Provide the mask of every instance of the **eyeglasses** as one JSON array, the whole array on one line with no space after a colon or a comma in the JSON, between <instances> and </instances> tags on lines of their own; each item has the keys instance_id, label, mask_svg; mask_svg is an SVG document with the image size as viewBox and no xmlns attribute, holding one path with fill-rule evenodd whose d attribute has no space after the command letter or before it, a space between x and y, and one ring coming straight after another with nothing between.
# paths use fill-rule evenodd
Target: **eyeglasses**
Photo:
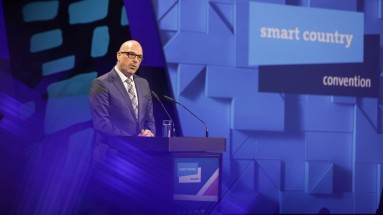
<instances>
[{"instance_id":1,"label":"eyeglasses","mask_svg":"<svg viewBox=\"0 0 383 215\"><path fill-rule=\"evenodd\" d=\"M143 57L142 55L138 55L133 52L121 52L119 53L126 54L129 59L135 59L137 56L137 58L140 62L143 61Z\"/></svg>"}]
</instances>

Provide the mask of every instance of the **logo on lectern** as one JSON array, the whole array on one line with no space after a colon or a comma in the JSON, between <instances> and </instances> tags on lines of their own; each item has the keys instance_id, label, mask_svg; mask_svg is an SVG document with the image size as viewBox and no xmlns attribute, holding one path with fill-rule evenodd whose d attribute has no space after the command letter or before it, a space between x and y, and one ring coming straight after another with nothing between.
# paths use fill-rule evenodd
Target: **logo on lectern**
<instances>
[{"instance_id":1,"label":"logo on lectern","mask_svg":"<svg viewBox=\"0 0 383 215\"><path fill-rule=\"evenodd\" d=\"M201 167L198 166L198 163L177 163L177 172L178 182L181 183L201 183Z\"/></svg>"}]
</instances>

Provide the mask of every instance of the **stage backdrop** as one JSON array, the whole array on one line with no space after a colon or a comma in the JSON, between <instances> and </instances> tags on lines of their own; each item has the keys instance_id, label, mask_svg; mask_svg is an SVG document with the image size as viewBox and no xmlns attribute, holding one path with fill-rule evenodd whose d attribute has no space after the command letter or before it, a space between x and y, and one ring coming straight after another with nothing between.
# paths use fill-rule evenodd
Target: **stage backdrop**
<instances>
[{"instance_id":1,"label":"stage backdrop","mask_svg":"<svg viewBox=\"0 0 383 215\"><path fill-rule=\"evenodd\" d=\"M122 42L132 38L142 42L145 55L140 74L148 79L156 94L170 96L191 110L208 125L210 137L224 137L227 141L227 150L224 155L222 197L214 212L226 214L271 213L316 213L327 210L333 213L374 213L378 206L382 186L383 140L382 55L383 5L381 0L360 1L354 0L272 0L268 1L232 0L158 0L14 1L3 0L0 9L0 110L1 160L0 167L1 209L6 213L27 214L33 211L40 214L68 214L80 211L87 181L93 132L90 120L88 97L91 80L110 70L115 63L115 54ZM203 124L183 108L163 101L175 120L178 136L204 137L205 128ZM157 126L166 117L160 106L156 103Z\"/></svg>"}]
</instances>

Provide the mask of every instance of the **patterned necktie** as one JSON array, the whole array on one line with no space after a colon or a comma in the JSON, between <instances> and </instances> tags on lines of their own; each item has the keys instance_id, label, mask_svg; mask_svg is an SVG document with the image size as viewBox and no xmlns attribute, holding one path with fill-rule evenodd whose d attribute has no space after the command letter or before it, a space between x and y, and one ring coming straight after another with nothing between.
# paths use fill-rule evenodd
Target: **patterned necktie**
<instances>
[{"instance_id":1,"label":"patterned necktie","mask_svg":"<svg viewBox=\"0 0 383 215\"><path fill-rule=\"evenodd\" d=\"M138 119L138 102L136 97L134 91L132 83L132 81L129 77L126 81L128 86L128 93L130 98L132 102L133 107L135 112L136 119Z\"/></svg>"}]
</instances>

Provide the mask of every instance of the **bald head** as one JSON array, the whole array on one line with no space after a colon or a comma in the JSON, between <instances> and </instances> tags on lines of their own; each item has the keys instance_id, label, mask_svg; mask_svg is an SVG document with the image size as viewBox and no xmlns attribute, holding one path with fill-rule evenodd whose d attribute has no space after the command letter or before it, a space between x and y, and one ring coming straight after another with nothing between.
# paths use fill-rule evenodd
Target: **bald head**
<instances>
[{"instance_id":1,"label":"bald head","mask_svg":"<svg viewBox=\"0 0 383 215\"><path fill-rule=\"evenodd\" d=\"M136 73L141 63L143 56L143 51L141 46L140 43L134 40L130 40L125 42L121 45L120 49L117 53L117 67L125 76L129 77Z\"/></svg>"},{"instance_id":2,"label":"bald head","mask_svg":"<svg viewBox=\"0 0 383 215\"><path fill-rule=\"evenodd\" d=\"M120 50L121 51L127 51L132 49L137 50L141 51L139 52L141 53L135 53L138 54L143 55L143 51L141 46L139 42L134 40L129 40L125 42L121 45Z\"/></svg>"}]
</instances>

